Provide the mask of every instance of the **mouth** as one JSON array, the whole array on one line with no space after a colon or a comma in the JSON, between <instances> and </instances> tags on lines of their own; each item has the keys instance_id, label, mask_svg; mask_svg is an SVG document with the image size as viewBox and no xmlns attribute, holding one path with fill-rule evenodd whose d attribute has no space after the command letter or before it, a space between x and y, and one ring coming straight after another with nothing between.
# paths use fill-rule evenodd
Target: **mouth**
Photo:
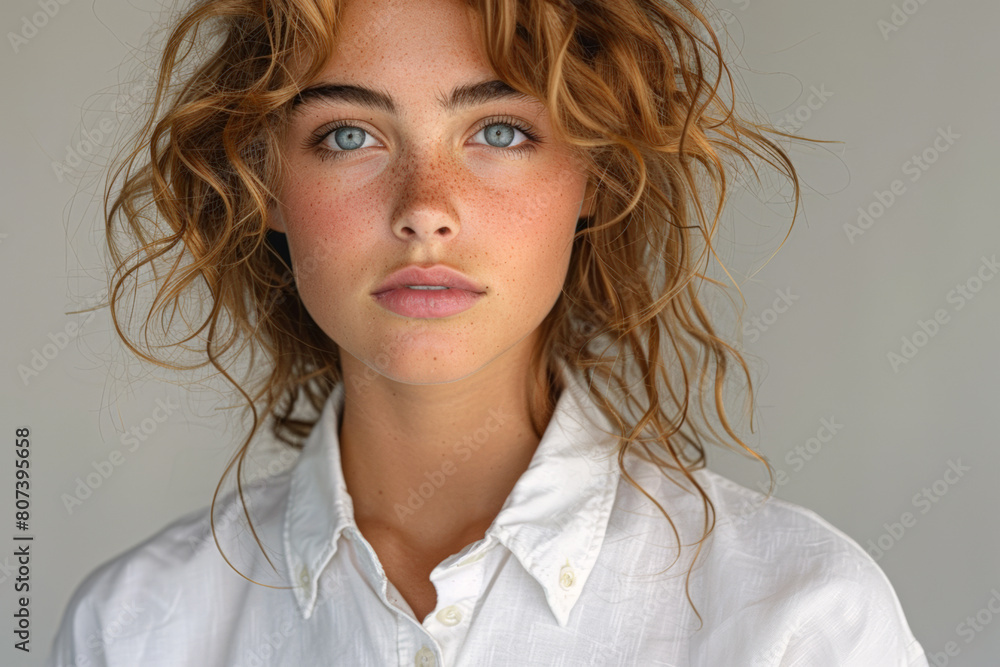
<instances>
[{"instance_id":1,"label":"mouth","mask_svg":"<svg viewBox=\"0 0 1000 667\"><path fill-rule=\"evenodd\" d=\"M371 294L378 295L396 289L404 289L418 291L441 291L449 289L456 289L480 294L485 292L485 288L476 281L459 271L447 266L439 264L429 267L421 267L417 265L411 265L391 273Z\"/></svg>"},{"instance_id":2,"label":"mouth","mask_svg":"<svg viewBox=\"0 0 1000 667\"><path fill-rule=\"evenodd\" d=\"M372 293L372 297L382 307L400 316L421 319L450 317L471 308L486 293L486 287L457 270L442 264L426 267L411 265L391 273Z\"/></svg>"},{"instance_id":3,"label":"mouth","mask_svg":"<svg viewBox=\"0 0 1000 667\"><path fill-rule=\"evenodd\" d=\"M443 286L421 285L405 285L377 293L373 295L376 302L385 309L405 318L430 319L450 317L465 311L474 306L477 301L482 298L483 294L462 289Z\"/></svg>"}]
</instances>

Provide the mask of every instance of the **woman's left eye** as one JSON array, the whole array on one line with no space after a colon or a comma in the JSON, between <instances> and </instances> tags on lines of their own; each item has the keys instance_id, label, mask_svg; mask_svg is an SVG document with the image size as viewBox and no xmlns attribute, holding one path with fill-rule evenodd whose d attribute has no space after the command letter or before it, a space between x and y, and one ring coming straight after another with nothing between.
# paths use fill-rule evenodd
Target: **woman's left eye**
<instances>
[{"instance_id":1,"label":"woman's left eye","mask_svg":"<svg viewBox=\"0 0 1000 667\"><path fill-rule=\"evenodd\" d=\"M516 123L504 121L490 121L477 132L475 137L482 135L485 141L489 146L500 149L511 148L520 149L527 142L538 141L528 128ZM521 134L524 139L515 143L517 134Z\"/></svg>"}]
</instances>

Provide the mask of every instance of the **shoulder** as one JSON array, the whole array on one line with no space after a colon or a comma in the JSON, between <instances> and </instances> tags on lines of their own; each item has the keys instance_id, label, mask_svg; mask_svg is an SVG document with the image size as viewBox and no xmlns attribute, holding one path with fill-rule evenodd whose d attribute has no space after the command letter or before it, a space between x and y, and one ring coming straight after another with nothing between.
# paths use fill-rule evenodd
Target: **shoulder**
<instances>
[{"instance_id":1,"label":"shoulder","mask_svg":"<svg viewBox=\"0 0 1000 667\"><path fill-rule=\"evenodd\" d=\"M813 586L831 578L846 578L854 580L864 577L884 580L884 575L870 556L850 537L812 510L743 486L711 470L701 469L691 472L690 479L674 471L664 473L651 464L643 462L630 471L630 475L667 513L682 543L690 546L700 541L709 523L713 526L698 561L698 568L725 567L760 568L752 574L758 579L773 578L790 584ZM622 483L619 487L620 515L630 522L641 521L644 525L632 529L669 534L672 530L664 515L637 491Z\"/></svg>"},{"instance_id":2,"label":"shoulder","mask_svg":"<svg viewBox=\"0 0 1000 667\"><path fill-rule=\"evenodd\" d=\"M220 586L224 578L242 579L224 560L215 541L217 536L228 558L242 572L253 578L265 571L260 565L262 554L249 548L255 544L246 529L245 508L249 511L261 542L272 551L281 544L281 518L288 489L288 472L244 486L243 503L235 492L221 496L214 510L214 534L209 508L205 507L184 515L144 541L100 565L86 576L73 593L65 609L60 626L51 648L50 665L88 667L115 663L110 657L132 642L140 644L151 629L186 622L183 617L192 609L207 609L217 602L221 591L237 589Z\"/></svg>"},{"instance_id":3,"label":"shoulder","mask_svg":"<svg viewBox=\"0 0 1000 667\"><path fill-rule=\"evenodd\" d=\"M896 593L883 570L856 541L815 512L804 507L752 490L707 469L694 474L712 500L716 513L716 523L705 564L714 580L728 581L736 603L727 613L740 617L750 610L758 617L766 610L771 638L768 650L784 665L926 665L923 650L912 635Z\"/></svg>"},{"instance_id":4,"label":"shoulder","mask_svg":"<svg viewBox=\"0 0 1000 667\"><path fill-rule=\"evenodd\" d=\"M927 667L923 650L913 636L893 586L876 562L851 538L814 511L743 486L709 469L692 471L689 478L675 471L665 473L652 464L634 459L629 475L663 508L670 520L629 484L620 484L612 523L616 544L635 545L622 553L626 559L646 562L677 558L677 570L684 579L690 569L690 594L698 614L691 613L691 664L738 664L756 667L871 667ZM713 526L703 541L707 526ZM678 539L684 548L677 551ZM695 483L707 498L705 502Z\"/></svg>"},{"instance_id":5,"label":"shoulder","mask_svg":"<svg viewBox=\"0 0 1000 667\"><path fill-rule=\"evenodd\" d=\"M820 568L827 570L832 567L854 574L858 568L871 569L875 564L871 558L853 539L815 512L797 504L747 488L713 471L701 470L694 474L712 500L716 515L716 540L743 551L769 554L771 558L797 570L810 571Z\"/></svg>"},{"instance_id":6,"label":"shoulder","mask_svg":"<svg viewBox=\"0 0 1000 667\"><path fill-rule=\"evenodd\" d=\"M882 595L882 601L901 613L887 577L872 558L853 539L814 511L801 506L745 487L712 471L700 470L695 475L712 500L716 516L708 561L719 567L750 567L754 562L761 565L752 575L757 587L775 592L784 589L802 601L815 597L826 600L844 599L843 595L832 595L832 589L876 592Z\"/></svg>"}]
</instances>

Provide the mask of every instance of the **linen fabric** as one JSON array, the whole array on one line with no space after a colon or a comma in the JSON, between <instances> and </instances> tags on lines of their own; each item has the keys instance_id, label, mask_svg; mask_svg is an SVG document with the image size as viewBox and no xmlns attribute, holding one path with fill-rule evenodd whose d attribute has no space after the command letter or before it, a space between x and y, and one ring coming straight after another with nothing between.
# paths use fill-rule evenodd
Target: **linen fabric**
<instances>
[{"instance_id":1,"label":"linen fabric","mask_svg":"<svg viewBox=\"0 0 1000 667\"><path fill-rule=\"evenodd\" d=\"M337 428L343 407L344 384L337 385L292 469L245 486L245 500L273 569L242 522L240 499L231 493L216 506L216 528L227 557L253 584L225 563L213 540L207 509L192 513L89 574L70 599L48 662L58 667L276 666L433 667L625 665L687 667L928 667L924 652L911 632L898 599L884 572L857 543L810 510L748 489L707 469L693 473L714 503L717 523L687 574L704 529L705 509L688 481L676 473L666 478L650 462L630 453L625 469L670 514L684 548L664 515L619 472L613 431L576 374L560 366L565 388L535 453L484 537L445 559L429 575L437 590L437 609L419 620L385 575L376 554L357 528L340 464ZM455 442L450 473L462 475L462 465L486 445L492 424ZM398 515L402 522L449 474L432 471Z\"/></svg>"}]
</instances>

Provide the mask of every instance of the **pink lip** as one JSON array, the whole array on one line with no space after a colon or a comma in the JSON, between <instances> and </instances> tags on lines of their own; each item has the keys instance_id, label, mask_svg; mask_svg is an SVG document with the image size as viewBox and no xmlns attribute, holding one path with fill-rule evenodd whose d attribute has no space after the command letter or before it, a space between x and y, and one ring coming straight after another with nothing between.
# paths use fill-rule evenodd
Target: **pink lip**
<instances>
[{"instance_id":1,"label":"pink lip","mask_svg":"<svg viewBox=\"0 0 1000 667\"><path fill-rule=\"evenodd\" d=\"M375 300L385 308L401 316L417 318L439 318L451 316L469 309L483 296L485 289L459 272L444 266L437 266L425 269L415 266L409 266L392 274L372 293ZM448 289L427 290L411 289L410 286L431 286L444 287Z\"/></svg>"}]
</instances>

